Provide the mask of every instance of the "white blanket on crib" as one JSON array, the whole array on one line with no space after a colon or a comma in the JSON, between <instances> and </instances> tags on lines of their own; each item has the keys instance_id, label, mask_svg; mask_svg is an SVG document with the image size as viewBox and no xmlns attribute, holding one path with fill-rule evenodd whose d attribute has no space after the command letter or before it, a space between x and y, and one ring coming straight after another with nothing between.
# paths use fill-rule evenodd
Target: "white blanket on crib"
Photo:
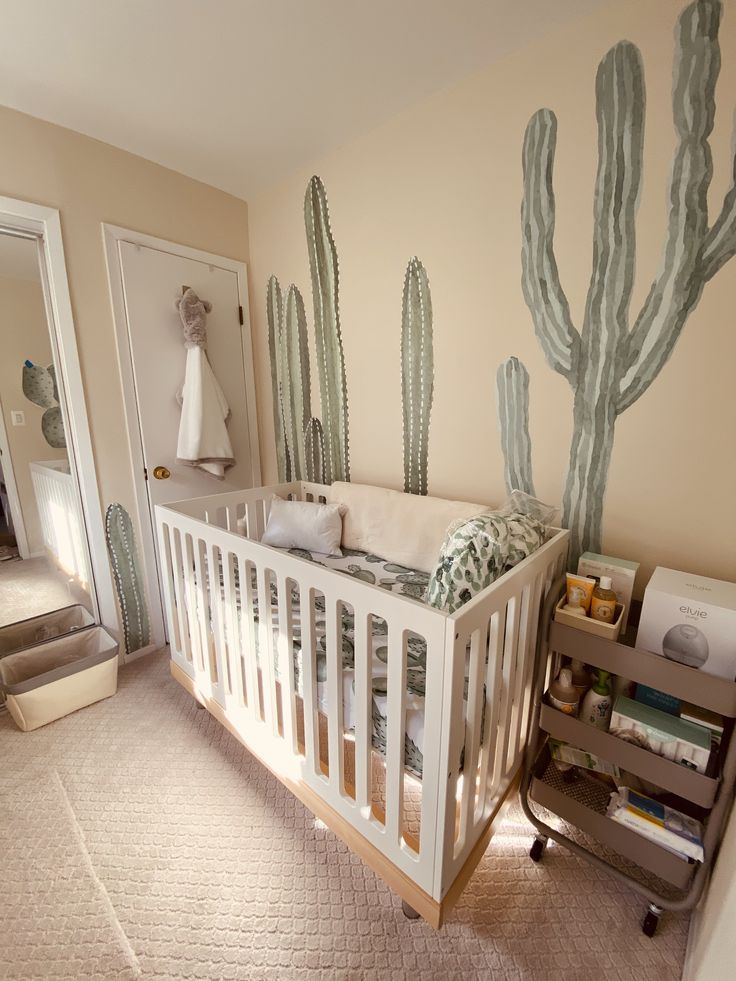
<instances>
[{"instance_id":1,"label":"white blanket on crib","mask_svg":"<svg viewBox=\"0 0 736 981\"><path fill-rule=\"evenodd\" d=\"M222 390L213 372L204 349L196 344L187 347L185 380L179 398L182 408L178 437L177 462L199 468L217 478L222 480L226 468L234 464L233 450L226 425L230 410Z\"/></svg>"}]
</instances>

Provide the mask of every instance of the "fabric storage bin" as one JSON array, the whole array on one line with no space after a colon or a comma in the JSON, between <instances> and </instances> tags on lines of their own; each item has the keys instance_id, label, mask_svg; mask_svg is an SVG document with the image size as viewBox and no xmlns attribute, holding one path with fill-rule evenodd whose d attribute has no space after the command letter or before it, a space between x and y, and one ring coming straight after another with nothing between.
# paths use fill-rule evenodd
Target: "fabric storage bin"
<instances>
[{"instance_id":1,"label":"fabric storage bin","mask_svg":"<svg viewBox=\"0 0 736 981\"><path fill-rule=\"evenodd\" d=\"M76 604L0 627L0 658L4 656L80 629L94 625L94 619L91 614L84 606Z\"/></svg>"},{"instance_id":2,"label":"fabric storage bin","mask_svg":"<svg viewBox=\"0 0 736 981\"><path fill-rule=\"evenodd\" d=\"M115 693L117 685L118 644L103 627L96 626L45 642L29 649L12 654L0 660L0 684L6 696L7 708L18 726L25 731L33 730Z\"/></svg>"}]
</instances>

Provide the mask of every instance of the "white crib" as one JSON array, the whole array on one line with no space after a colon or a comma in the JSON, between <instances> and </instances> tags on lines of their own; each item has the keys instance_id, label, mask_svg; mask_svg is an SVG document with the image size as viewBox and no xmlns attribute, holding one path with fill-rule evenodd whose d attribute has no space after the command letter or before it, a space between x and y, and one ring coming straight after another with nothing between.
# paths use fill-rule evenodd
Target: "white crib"
<instances>
[{"instance_id":1,"label":"white crib","mask_svg":"<svg viewBox=\"0 0 736 981\"><path fill-rule=\"evenodd\" d=\"M519 772L526 742L540 602L567 561L568 531L555 531L542 547L452 615L261 544L272 495L303 500L330 500L330 486L296 482L186 501L156 508L173 676L418 913L439 928L486 849L496 817ZM408 782L404 767L407 635L424 637L427 647L422 792ZM373 616L388 624L386 748L377 779L376 754L372 747L370 630ZM341 630L343 606L354 614L354 731L344 733ZM315 670L315 596L323 596L326 620L327 711L319 711ZM294 683L292 604L293 585L298 586L301 612L302 693ZM271 582L276 584L278 604L274 614L270 600L258 603L259 617L254 613L254 583L259 597L271 597ZM237 519L245 518L247 537L236 533ZM278 680L273 669L276 653L283 668Z\"/></svg>"}]
</instances>

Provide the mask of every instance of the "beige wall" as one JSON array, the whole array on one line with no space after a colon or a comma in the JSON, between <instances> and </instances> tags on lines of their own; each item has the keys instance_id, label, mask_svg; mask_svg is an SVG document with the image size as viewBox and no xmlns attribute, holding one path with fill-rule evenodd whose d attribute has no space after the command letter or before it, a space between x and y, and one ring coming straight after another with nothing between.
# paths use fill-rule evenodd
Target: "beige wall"
<instances>
[{"instance_id":1,"label":"beige wall","mask_svg":"<svg viewBox=\"0 0 736 981\"><path fill-rule=\"evenodd\" d=\"M664 238L667 183L674 141L670 95L675 23L683 4L667 0L651 3L621 0L420 104L349 145L300 169L291 179L250 200L251 278L263 463L267 479L275 478L275 463L264 296L268 275L277 274L283 287L293 280L303 291L311 323L310 281L303 218L303 195L309 175L317 172L325 181L340 264L340 300L349 400L352 479L400 487L403 479L399 347L403 274L410 255L417 254L428 269L434 310L435 396L430 433L429 492L494 503L504 496L502 459L496 422L494 374L500 361L515 353L530 369L533 458L537 494L550 502L560 502L569 453L572 395L566 381L545 364L520 287L521 148L526 121L539 106L551 106L558 116L556 251L561 275L577 326L581 323L592 256L592 194L596 165L595 72L608 47L625 37L637 43L644 57L648 100L643 188L638 223L637 285L632 309L637 312L657 269ZM736 455L732 452L735 417L733 387L736 341L733 318L736 277L735 259L708 286L672 357L647 393L619 419L605 510L604 550L643 562L642 584L657 563L736 580ZM721 29L723 65L718 88L711 209L719 208L729 180L730 131L736 87L736 9L729 4Z\"/></svg>"},{"instance_id":2,"label":"beige wall","mask_svg":"<svg viewBox=\"0 0 736 981\"><path fill-rule=\"evenodd\" d=\"M0 171L0 193L60 209L75 325L103 507L116 500L132 511L133 499L131 464L125 449L127 441L100 222L108 222L242 261L248 261L248 218L246 202L150 162L74 132L0 106L0 139L3 149Z\"/></svg>"},{"instance_id":3,"label":"beige wall","mask_svg":"<svg viewBox=\"0 0 736 981\"><path fill-rule=\"evenodd\" d=\"M26 359L47 367L53 360L41 286L36 282L0 276L0 398L11 457L30 553L43 552L43 537L34 494L29 464L34 461L66 459L66 451L51 449L41 433L41 420L44 410L27 399L22 390L22 365ZM11 424L10 410L21 410L25 413L26 426L16 427Z\"/></svg>"}]
</instances>

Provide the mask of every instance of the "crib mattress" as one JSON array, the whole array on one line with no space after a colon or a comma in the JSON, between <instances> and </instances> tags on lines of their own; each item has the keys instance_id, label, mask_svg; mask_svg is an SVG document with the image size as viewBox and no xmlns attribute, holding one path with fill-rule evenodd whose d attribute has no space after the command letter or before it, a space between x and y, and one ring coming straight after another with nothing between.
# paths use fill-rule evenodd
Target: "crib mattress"
<instances>
[{"instance_id":1,"label":"crib mattress","mask_svg":"<svg viewBox=\"0 0 736 981\"><path fill-rule=\"evenodd\" d=\"M313 554L303 549L280 550L407 597L413 601L423 602L429 578L428 574L393 563L371 554L344 548L342 557ZM405 750L405 767L415 775L421 778L424 725L424 708L426 644L422 637L410 633L407 642L407 684ZM387 728L387 665L388 643L386 622L378 618L372 618L372 636L373 746L381 752L385 752ZM355 725L354 622L350 610L344 609L342 617L343 714L345 731L352 731ZM326 625L323 605L318 597L315 603L317 697L320 710L327 713ZM292 591L292 607L295 681L299 694L303 696L300 600L298 589ZM271 612L274 634L279 634L277 588L271 584ZM275 672L278 679L283 673L276 657Z\"/></svg>"}]
</instances>

